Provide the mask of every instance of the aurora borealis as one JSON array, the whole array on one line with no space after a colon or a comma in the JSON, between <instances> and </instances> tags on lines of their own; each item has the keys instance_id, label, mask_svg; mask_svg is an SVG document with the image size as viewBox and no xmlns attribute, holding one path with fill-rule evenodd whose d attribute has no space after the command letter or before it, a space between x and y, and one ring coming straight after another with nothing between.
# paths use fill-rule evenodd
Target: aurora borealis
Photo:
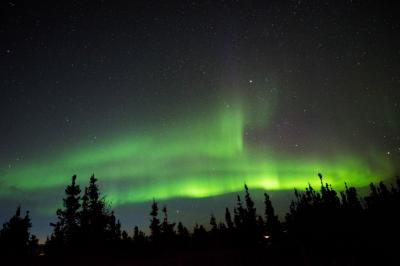
<instances>
[{"instance_id":1,"label":"aurora borealis","mask_svg":"<svg viewBox=\"0 0 400 266\"><path fill-rule=\"evenodd\" d=\"M4 186L13 186L24 191L61 186L65 185L69 173L77 173L81 176L88 176L97 171L103 182L107 183L107 195L114 204L131 203L148 201L155 197L159 199L166 199L176 197L205 197L240 191L245 183L256 189L279 190L291 189L296 186L301 186L310 181L315 185L320 182L316 178L313 183L309 178L316 174L314 169L321 169L326 175L328 181L335 185L341 185L346 181L359 186L366 185L366 182L375 181L389 173L393 173L393 168L385 161L374 161L375 169L357 155L337 154L330 159L323 160L310 156L305 159L290 158L290 155L273 154L266 148L259 150L244 140L244 132L248 122L242 108L232 105L217 113L211 113L209 119L188 122L175 128L169 128L160 136L157 131L142 135L129 135L110 138L110 142L94 147L82 147L60 154L54 159L45 157L44 162L39 161L6 171ZM127 182L135 185L126 186Z\"/></svg>"},{"instance_id":2,"label":"aurora borealis","mask_svg":"<svg viewBox=\"0 0 400 266\"><path fill-rule=\"evenodd\" d=\"M322 172L325 181L340 188L345 183L361 187L374 181L388 180L399 173L400 151L400 85L399 19L391 13L392 8L373 1L329 1L325 3L292 1L273 3L269 1L199 1L175 3L143 1L122 4L108 1L91 4L83 3L52 5L16 2L2 3L1 41L1 94L0 217L2 221L20 204L32 210L34 226L42 238L49 232L48 224L61 202L62 192L73 174L78 174L78 182L83 188L92 172L98 179L103 193L123 220L129 206L148 205L153 198L165 202L187 200L199 201L241 191L245 182L253 190L258 189L285 193L310 184L318 186L317 173ZM209 212L191 207L197 218L208 217Z\"/></svg>"}]
</instances>

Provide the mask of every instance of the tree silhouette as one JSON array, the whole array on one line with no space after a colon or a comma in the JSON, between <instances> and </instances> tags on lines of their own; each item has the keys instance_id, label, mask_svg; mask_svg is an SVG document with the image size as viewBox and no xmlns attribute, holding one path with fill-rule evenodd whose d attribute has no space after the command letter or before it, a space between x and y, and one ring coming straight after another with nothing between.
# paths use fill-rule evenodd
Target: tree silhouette
<instances>
[{"instance_id":1,"label":"tree silhouette","mask_svg":"<svg viewBox=\"0 0 400 266\"><path fill-rule=\"evenodd\" d=\"M31 235L29 231L32 225L30 220L29 211L27 211L24 217L21 217L21 210L20 206L18 206L14 215L10 219L9 221L3 224L3 227L0 231L0 251L4 257L11 258L15 260L18 260L34 254L36 253L38 241L34 235Z\"/></svg>"},{"instance_id":2,"label":"tree silhouette","mask_svg":"<svg viewBox=\"0 0 400 266\"><path fill-rule=\"evenodd\" d=\"M345 183L345 192L342 192L341 195L342 201L342 205L346 208L348 208L351 212L355 212L360 213L358 212L362 211L362 205L359 198L356 188L347 186L347 183Z\"/></svg>"},{"instance_id":3,"label":"tree silhouette","mask_svg":"<svg viewBox=\"0 0 400 266\"><path fill-rule=\"evenodd\" d=\"M116 218L114 214L106 205L105 198L101 197L96 178L92 175L89 181L89 185L85 188L84 195L80 198L80 189L76 182L76 177L74 174L71 184L67 186L65 190L66 196L63 200L63 209L57 209L58 222L50 224L53 226L53 232L46 242L46 253L55 256L64 255L69 257L92 254L94 252L98 252L118 247L121 240L121 224ZM107 252L101 252L106 256Z\"/></svg>"},{"instance_id":4,"label":"tree silhouette","mask_svg":"<svg viewBox=\"0 0 400 266\"><path fill-rule=\"evenodd\" d=\"M177 232L178 236L184 237L186 237L184 238L189 237L189 232L187 228L181 223L183 222L178 222L177 228Z\"/></svg>"},{"instance_id":5,"label":"tree silhouette","mask_svg":"<svg viewBox=\"0 0 400 266\"><path fill-rule=\"evenodd\" d=\"M243 219L242 238L246 240L247 244L248 245L252 245L256 243L260 238L261 240L261 235L262 227L258 227L257 222L257 217L256 210L254 202L251 197L249 190L246 184L244 185L245 191L245 201L246 207L243 212Z\"/></svg>"},{"instance_id":6,"label":"tree silhouette","mask_svg":"<svg viewBox=\"0 0 400 266\"><path fill-rule=\"evenodd\" d=\"M254 228L256 224L256 210L254 202L251 197L247 186L246 184L244 185L245 191L245 197L246 209L244 217L244 221L247 227L252 228Z\"/></svg>"},{"instance_id":7,"label":"tree silhouette","mask_svg":"<svg viewBox=\"0 0 400 266\"><path fill-rule=\"evenodd\" d=\"M79 204L80 196L79 196L81 191L78 185L76 185L76 175L73 175L71 185L67 186L65 190L66 198L63 199L64 210L58 209L57 214L61 225L63 226L62 228L65 246L68 247L72 246L75 239L78 231L79 221L78 211L80 207L80 202Z\"/></svg>"},{"instance_id":8,"label":"tree silhouette","mask_svg":"<svg viewBox=\"0 0 400 266\"><path fill-rule=\"evenodd\" d=\"M161 232L160 220L158 218L158 207L157 203L154 198L152 203L150 215L151 215L150 226L149 225L150 231L150 238L153 243L155 243L159 240Z\"/></svg>"},{"instance_id":9,"label":"tree silhouette","mask_svg":"<svg viewBox=\"0 0 400 266\"><path fill-rule=\"evenodd\" d=\"M163 221L160 226L160 229L163 243L166 244L172 244L175 240L175 238L176 234L174 229L175 225L175 223L170 223L168 219L168 215L167 208L165 205L162 210L164 217Z\"/></svg>"},{"instance_id":10,"label":"tree silhouette","mask_svg":"<svg viewBox=\"0 0 400 266\"><path fill-rule=\"evenodd\" d=\"M265 215L265 227L267 235L267 236L272 238L273 239L280 236L281 232L281 227L280 222L277 215L276 214L269 196L266 192L265 194L264 192Z\"/></svg>"},{"instance_id":11,"label":"tree silhouette","mask_svg":"<svg viewBox=\"0 0 400 266\"><path fill-rule=\"evenodd\" d=\"M241 229L242 229L245 219L246 213L245 213L246 211L244 207L243 206L241 199L239 195L237 195L237 206L238 207L234 208L234 221L236 228Z\"/></svg>"},{"instance_id":12,"label":"tree silhouette","mask_svg":"<svg viewBox=\"0 0 400 266\"><path fill-rule=\"evenodd\" d=\"M225 221L228 228L228 229L232 230L230 229L233 229L234 225L232 219L231 214L228 208L226 208L225 211Z\"/></svg>"},{"instance_id":13,"label":"tree silhouette","mask_svg":"<svg viewBox=\"0 0 400 266\"><path fill-rule=\"evenodd\" d=\"M95 243L104 239L105 239L105 233L107 225L107 220L108 216L107 211L104 200L100 196L99 187L98 189L97 180L93 174L90 178L89 185L85 191L85 195L88 199L87 205L88 211L88 220L90 236Z\"/></svg>"},{"instance_id":14,"label":"tree silhouette","mask_svg":"<svg viewBox=\"0 0 400 266\"><path fill-rule=\"evenodd\" d=\"M203 225L199 225L196 223L193 229L193 236L192 234L193 241L194 246L198 248L202 248L206 247L207 241L207 232L204 227Z\"/></svg>"},{"instance_id":15,"label":"tree silhouette","mask_svg":"<svg viewBox=\"0 0 400 266\"><path fill-rule=\"evenodd\" d=\"M190 240L190 235L189 230L181 223L183 222L178 222L177 227L177 233L178 245L182 248L187 248L189 240Z\"/></svg>"},{"instance_id":16,"label":"tree silhouette","mask_svg":"<svg viewBox=\"0 0 400 266\"><path fill-rule=\"evenodd\" d=\"M122 239L121 238L122 234L121 229L121 224L119 220L117 220L114 214L114 211L111 211L111 213L108 218L107 234L107 238L106 239L112 242L117 242Z\"/></svg>"},{"instance_id":17,"label":"tree silhouette","mask_svg":"<svg viewBox=\"0 0 400 266\"><path fill-rule=\"evenodd\" d=\"M90 178L88 187L85 189L85 193L82 200L83 204L81 213L82 225L85 225L82 228L86 233L88 243L92 249L99 250L103 250L116 244L114 243L121 240L121 227L120 222L116 219L113 211L106 205L105 198L101 196L97 182L98 181L93 174Z\"/></svg>"},{"instance_id":18,"label":"tree silhouette","mask_svg":"<svg viewBox=\"0 0 400 266\"><path fill-rule=\"evenodd\" d=\"M215 216L212 213L210 217L211 232L216 233L218 231L218 227Z\"/></svg>"},{"instance_id":19,"label":"tree silhouette","mask_svg":"<svg viewBox=\"0 0 400 266\"><path fill-rule=\"evenodd\" d=\"M146 240L146 238L145 233L139 230L138 226L135 226L134 229L133 240L136 245L141 245L145 244Z\"/></svg>"},{"instance_id":20,"label":"tree silhouette","mask_svg":"<svg viewBox=\"0 0 400 266\"><path fill-rule=\"evenodd\" d=\"M74 175L70 185L66 186L62 209L57 210L57 222L53 224L53 232L46 243L45 249L50 265L67 264L76 264L78 255L83 257L85 263L102 265L102 258L150 259L156 264L169 255L168 261L163 260L163 264L185 264L183 251L194 256L198 252L210 259L222 259L223 263L231 265L264 265L266 261L271 265L292 265L296 264L311 265L390 265L390 261L399 261L396 257L397 246L389 244L400 239L400 220L400 180L396 180L397 186L387 186L382 182L370 185L370 193L361 200L356 189L345 184L345 190L338 194L330 184L324 184L322 175L318 174L321 184L320 190L315 190L310 184L302 191L295 189L289 212L286 216L286 223L280 223L268 193L264 193L264 218L257 213L249 188L245 185L244 203L237 195L233 220L229 208L225 208L225 223L218 223L216 217L211 213L208 232L203 225L195 224L192 235L180 221L177 225L177 233L174 224L169 219L166 205L162 208L163 220L158 219L158 203L153 199L150 215L150 237L146 236L136 225L131 238L127 231L121 231L121 224L100 193L96 178L92 175L82 197ZM31 225L28 211L23 218L18 207L16 213L0 230L0 247L3 257L14 258L23 258L37 253L37 238L29 233ZM61 260L57 255L65 256ZM260 258L267 259L259 263Z\"/></svg>"},{"instance_id":21,"label":"tree silhouette","mask_svg":"<svg viewBox=\"0 0 400 266\"><path fill-rule=\"evenodd\" d=\"M57 250L74 248L78 240L79 227L80 219L79 214L80 202L80 195L79 197L81 191L79 187L76 183L76 175L72 175L71 184L66 187L65 192L66 197L63 200L63 209L58 209L57 212L58 222L49 224L54 228L53 233L47 241L47 245L50 250L47 250L51 253Z\"/></svg>"}]
</instances>

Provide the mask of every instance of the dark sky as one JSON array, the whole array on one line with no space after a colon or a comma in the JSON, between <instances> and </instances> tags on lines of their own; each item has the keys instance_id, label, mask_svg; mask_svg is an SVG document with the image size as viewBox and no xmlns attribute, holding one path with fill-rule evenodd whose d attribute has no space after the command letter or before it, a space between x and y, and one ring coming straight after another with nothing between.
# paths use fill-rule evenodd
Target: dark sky
<instances>
[{"instance_id":1,"label":"dark sky","mask_svg":"<svg viewBox=\"0 0 400 266\"><path fill-rule=\"evenodd\" d=\"M18 204L30 209L33 217L34 231L42 238L51 231L47 223L55 218L55 210L61 203L63 189L75 172L83 188L92 172L98 176L100 185L112 203L126 228L138 224L145 230L150 199L154 197L169 205L176 218L190 224L207 221L210 213L220 211L234 203L234 193L240 190L245 182L255 189L272 190L278 203L289 201L287 190L316 179L316 173L321 172L335 185L341 186L345 180L362 187L372 181L390 178L399 173L400 147L400 22L395 5L385 1L353 1L3 1L0 5L0 106L1 110L0 151L0 223L9 217Z\"/></svg>"}]
</instances>

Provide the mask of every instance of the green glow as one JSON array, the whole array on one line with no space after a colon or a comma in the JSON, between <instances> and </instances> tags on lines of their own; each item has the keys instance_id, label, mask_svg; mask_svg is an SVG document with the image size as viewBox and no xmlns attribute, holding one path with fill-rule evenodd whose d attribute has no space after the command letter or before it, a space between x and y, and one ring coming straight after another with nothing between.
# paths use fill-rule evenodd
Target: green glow
<instances>
[{"instance_id":1,"label":"green glow","mask_svg":"<svg viewBox=\"0 0 400 266\"><path fill-rule=\"evenodd\" d=\"M360 186L392 174L393 170L390 163L373 155L368 160L351 153L328 157L307 155L303 157L274 152L265 148L261 150L256 143L245 143L244 132L246 126L264 126L268 124L268 119L251 118L258 108L250 108L237 101L230 105L226 105L216 110L211 110L197 119L181 119L177 125L160 128L149 129L147 134L138 134L133 131L96 145L90 145L61 152L55 158L46 158L25 164L15 168L6 169L1 181L0 195L12 194L11 186L23 191L66 186L72 174L78 174L80 184L85 185L88 178L93 172L100 178L100 184L104 184L103 190L114 205L146 201L153 198L164 199L179 197L192 197L199 198L223 194L242 190L245 182L251 189L264 189L268 190L291 189L295 187L303 188L308 182L317 187L320 181L316 177L317 172L323 172L326 181L334 185L342 186L345 181L352 185ZM261 114L272 108L262 107Z\"/></svg>"}]
</instances>

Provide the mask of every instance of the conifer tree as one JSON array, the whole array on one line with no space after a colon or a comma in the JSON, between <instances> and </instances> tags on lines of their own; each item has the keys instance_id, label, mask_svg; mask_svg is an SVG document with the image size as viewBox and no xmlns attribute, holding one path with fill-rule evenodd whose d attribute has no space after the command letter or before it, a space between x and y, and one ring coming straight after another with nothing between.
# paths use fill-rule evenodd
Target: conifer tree
<instances>
[{"instance_id":1,"label":"conifer tree","mask_svg":"<svg viewBox=\"0 0 400 266\"><path fill-rule=\"evenodd\" d=\"M53 246L53 249L72 248L77 241L80 222L79 212L80 206L80 195L79 197L81 191L79 187L76 183L76 175L73 174L71 184L66 187L65 192L66 197L63 200L63 209L57 209L58 222L49 224L54 227L52 235L49 240L48 244Z\"/></svg>"},{"instance_id":2,"label":"conifer tree","mask_svg":"<svg viewBox=\"0 0 400 266\"><path fill-rule=\"evenodd\" d=\"M218 227L215 216L212 213L210 217L211 232L216 233L218 231Z\"/></svg>"},{"instance_id":3,"label":"conifer tree","mask_svg":"<svg viewBox=\"0 0 400 266\"><path fill-rule=\"evenodd\" d=\"M193 240L196 245L201 246L205 245L207 238L207 232L204 227L203 225L199 225L196 223L193 230Z\"/></svg>"},{"instance_id":4,"label":"conifer tree","mask_svg":"<svg viewBox=\"0 0 400 266\"><path fill-rule=\"evenodd\" d=\"M185 241L185 240L189 238L189 232L187 228L181 223L183 222L178 222L177 229L177 234L180 239Z\"/></svg>"},{"instance_id":5,"label":"conifer tree","mask_svg":"<svg viewBox=\"0 0 400 266\"><path fill-rule=\"evenodd\" d=\"M90 178L88 187L85 189L85 193L84 197L87 197L87 212L88 226L89 240L94 246L102 244L107 238L107 229L110 217L107 210L104 199L100 197L100 192L97 184L97 180L93 174Z\"/></svg>"},{"instance_id":6,"label":"conifer tree","mask_svg":"<svg viewBox=\"0 0 400 266\"><path fill-rule=\"evenodd\" d=\"M65 243L67 245L72 245L78 231L79 221L79 213L78 211L80 207L80 195L79 197L81 191L79 187L76 183L76 174L72 178L72 182L65 190L66 198L63 200L64 204L64 210L61 210L59 213L61 220L64 220L64 226L63 231L64 229Z\"/></svg>"},{"instance_id":7,"label":"conifer tree","mask_svg":"<svg viewBox=\"0 0 400 266\"><path fill-rule=\"evenodd\" d=\"M234 227L232 219L231 214L228 208L226 206L225 213L225 218L226 224L228 228L229 229L233 229L233 225Z\"/></svg>"},{"instance_id":8,"label":"conifer tree","mask_svg":"<svg viewBox=\"0 0 400 266\"><path fill-rule=\"evenodd\" d=\"M90 228L91 224L90 219L91 221L89 206L89 202L88 187L85 187L84 193L81 199L81 209L79 214L80 220L79 236L80 242L78 245L82 249L87 246L90 246L92 241L91 237L92 233Z\"/></svg>"},{"instance_id":9,"label":"conifer tree","mask_svg":"<svg viewBox=\"0 0 400 266\"><path fill-rule=\"evenodd\" d=\"M349 188L345 182L345 193L343 198L343 194L342 196L342 200L344 198L343 205L347 206L350 210L354 211L359 212L362 210L362 206L359 198L358 195L356 188L352 187Z\"/></svg>"},{"instance_id":10,"label":"conifer tree","mask_svg":"<svg viewBox=\"0 0 400 266\"><path fill-rule=\"evenodd\" d=\"M221 233L220 228L219 228L215 217L214 214L211 214L209 223L211 226L211 228L209 232L210 239L209 241L211 245L219 244L220 240ZM222 227L221 229L223 230Z\"/></svg>"},{"instance_id":11,"label":"conifer tree","mask_svg":"<svg viewBox=\"0 0 400 266\"><path fill-rule=\"evenodd\" d=\"M244 185L245 191L245 197L246 209L244 217L245 222L247 227L249 227L249 229L254 228L256 224L256 210L254 202L251 197L248 188L246 184Z\"/></svg>"},{"instance_id":12,"label":"conifer tree","mask_svg":"<svg viewBox=\"0 0 400 266\"><path fill-rule=\"evenodd\" d=\"M125 230L123 230L121 234L121 238L124 243L128 243L127 242L129 243L132 239L131 238Z\"/></svg>"},{"instance_id":13,"label":"conifer tree","mask_svg":"<svg viewBox=\"0 0 400 266\"><path fill-rule=\"evenodd\" d=\"M146 240L146 237L143 231L139 230L138 226L135 226L134 229L133 239L134 243L138 245L142 245L144 244Z\"/></svg>"},{"instance_id":14,"label":"conifer tree","mask_svg":"<svg viewBox=\"0 0 400 266\"><path fill-rule=\"evenodd\" d=\"M241 199L239 195L237 195L237 206L238 207L234 208L234 221L235 225L237 228L241 228L244 222L246 214L246 211L244 207L243 206Z\"/></svg>"},{"instance_id":15,"label":"conifer tree","mask_svg":"<svg viewBox=\"0 0 400 266\"><path fill-rule=\"evenodd\" d=\"M275 211L272 205L272 203L268 194L264 192L265 216L265 225L267 233L271 235L269 236L276 237L280 232L280 223L278 217L275 213Z\"/></svg>"},{"instance_id":16,"label":"conifer tree","mask_svg":"<svg viewBox=\"0 0 400 266\"><path fill-rule=\"evenodd\" d=\"M107 230L108 235L106 239L115 242L121 240L121 233L122 235L121 229L121 225L119 220L117 220L114 214L114 212L113 210L109 216Z\"/></svg>"},{"instance_id":17,"label":"conifer tree","mask_svg":"<svg viewBox=\"0 0 400 266\"><path fill-rule=\"evenodd\" d=\"M160 236L161 230L160 225L160 221L158 218L158 207L157 203L154 198L153 201L151 209L152 207L152 209L150 213L151 217L150 224L150 238L153 242L158 241Z\"/></svg>"},{"instance_id":18,"label":"conifer tree","mask_svg":"<svg viewBox=\"0 0 400 266\"><path fill-rule=\"evenodd\" d=\"M15 215L12 216L9 221L3 224L3 227L0 231L0 252L2 252L4 257L11 257L16 259L25 257L31 254L37 249L37 240L35 236L31 235L29 231L32 225L30 220L29 211L27 211L24 217L21 217L21 209L18 205Z\"/></svg>"},{"instance_id":19,"label":"conifer tree","mask_svg":"<svg viewBox=\"0 0 400 266\"><path fill-rule=\"evenodd\" d=\"M93 248L105 248L109 245L112 245L113 242L121 240L121 227L120 223L116 218L113 211L106 204L105 198L101 196L99 188L97 184L97 180L93 174L90 178L88 187L85 188L85 193L82 198L82 209L81 213L82 225L82 229L87 235L89 243Z\"/></svg>"},{"instance_id":20,"label":"conifer tree","mask_svg":"<svg viewBox=\"0 0 400 266\"><path fill-rule=\"evenodd\" d=\"M167 241L172 241L175 234L174 227L175 227L175 223L169 223L168 219L168 215L167 208L165 205L162 210L164 217L163 221L160 226L160 230L164 240Z\"/></svg>"}]
</instances>

